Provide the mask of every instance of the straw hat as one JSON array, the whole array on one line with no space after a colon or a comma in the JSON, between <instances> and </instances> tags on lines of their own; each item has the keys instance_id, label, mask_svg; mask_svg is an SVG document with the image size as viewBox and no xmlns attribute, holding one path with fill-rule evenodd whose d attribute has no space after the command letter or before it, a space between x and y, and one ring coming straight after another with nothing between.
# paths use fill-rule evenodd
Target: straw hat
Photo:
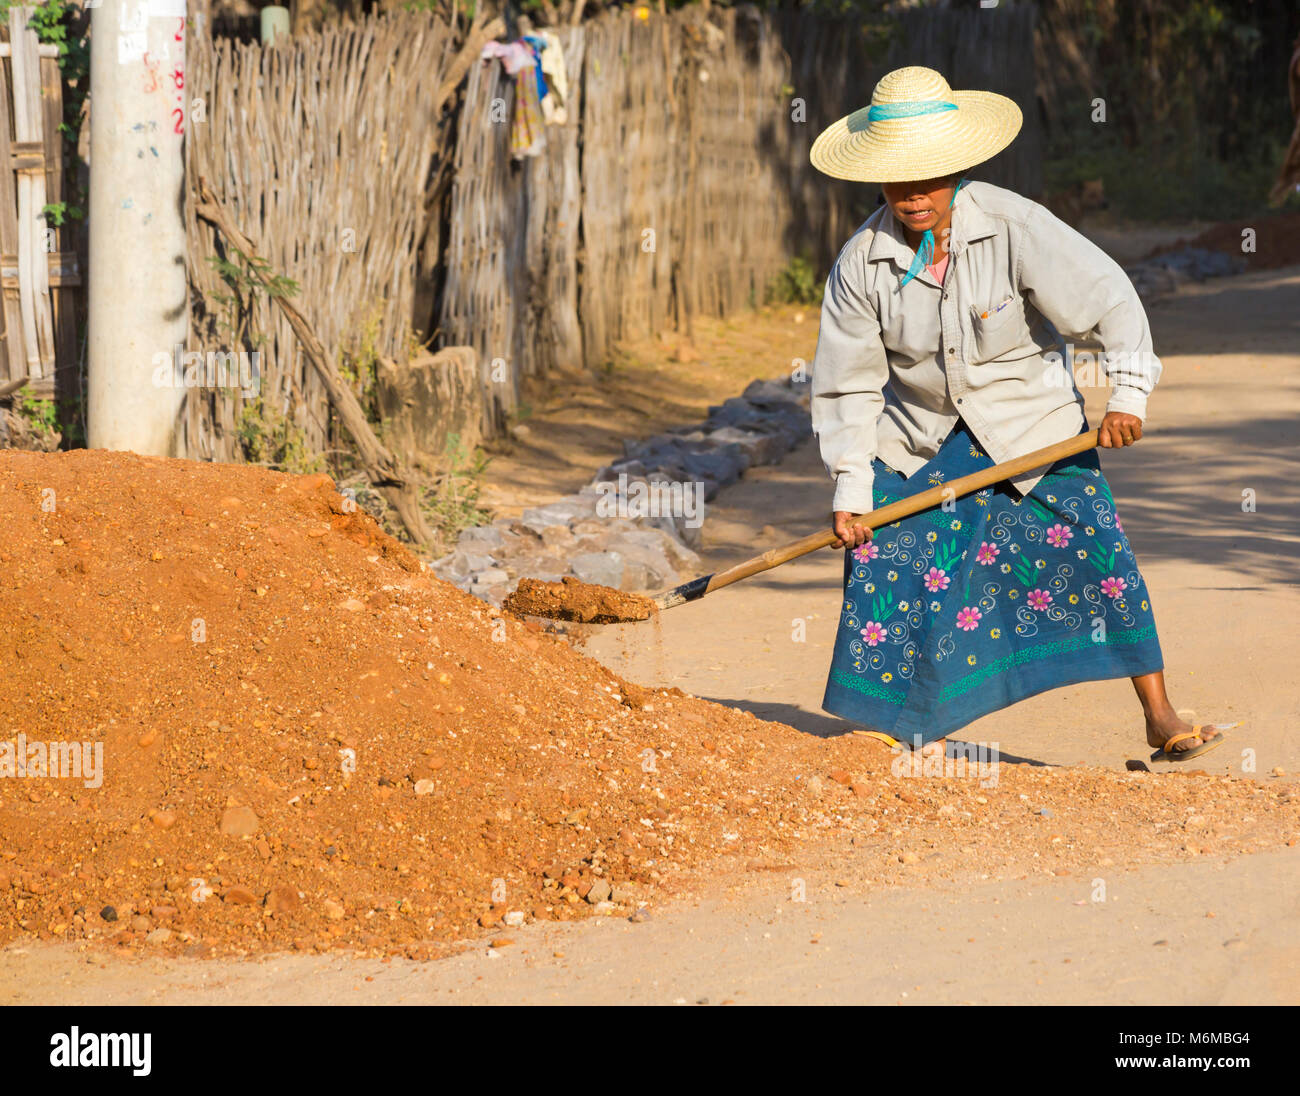
<instances>
[{"instance_id":1,"label":"straw hat","mask_svg":"<svg viewBox=\"0 0 1300 1096\"><path fill-rule=\"evenodd\" d=\"M1014 101L1000 94L977 91L953 91L941 74L929 68L914 66L897 69L885 75L875 87L870 106L848 114L822 132L813 144L809 158L815 168L835 178L874 182L905 182L944 178L987 160L1008 145L1021 129L1022 113Z\"/></svg>"}]
</instances>

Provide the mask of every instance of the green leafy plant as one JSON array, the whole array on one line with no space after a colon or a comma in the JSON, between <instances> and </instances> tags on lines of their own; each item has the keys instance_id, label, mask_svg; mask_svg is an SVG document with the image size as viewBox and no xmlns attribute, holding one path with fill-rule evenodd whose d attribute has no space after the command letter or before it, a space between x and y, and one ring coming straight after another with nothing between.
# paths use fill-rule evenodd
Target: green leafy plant
<instances>
[{"instance_id":1,"label":"green leafy plant","mask_svg":"<svg viewBox=\"0 0 1300 1096\"><path fill-rule=\"evenodd\" d=\"M445 452L447 469L439 479L435 486L425 492L423 506L430 525L435 534L444 545L452 544L463 529L486 523L491 515L479 502L482 486L481 479L488 462L487 456L480 450L471 450L457 433L449 436Z\"/></svg>"},{"instance_id":2,"label":"green leafy plant","mask_svg":"<svg viewBox=\"0 0 1300 1096\"><path fill-rule=\"evenodd\" d=\"M228 256L209 256L207 260L229 289L229 293L213 292L208 298L222 310L217 317L218 329L225 332L233 349L245 346L257 347L266 341L264 335L251 335L250 328L252 313L259 293L264 291L269 298L294 296L300 291L298 283L287 277L273 273L267 260L257 257L251 257L236 248L231 248Z\"/></svg>"},{"instance_id":3,"label":"green leafy plant","mask_svg":"<svg viewBox=\"0 0 1300 1096\"><path fill-rule=\"evenodd\" d=\"M817 277L816 272L809 260L803 256L797 256L790 259L785 268L778 273L769 286L768 300L777 303L812 304L820 300L823 284Z\"/></svg>"},{"instance_id":4,"label":"green leafy plant","mask_svg":"<svg viewBox=\"0 0 1300 1096\"><path fill-rule=\"evenodd\" d=\"M306 443L303 430L262 397L243 404L236 429L245 459L250 463L258 464L292 473L301 474L323 471L325 463L323 456L311 453Z\"/></svg>"},{"instance_id":5,"label":"green leafy plant","mask_svg":"<svg viewBox=\"0 0 1300 1096\"><path fill-rule=\"evenodd\" d=\"M81 121L83 104L89 93L90 56L88 39L89 19L85 20L81 32L74 30L72 23L80 14L80 7L63 0L48 0L31 8L27 23L42 44L58 47L58 63L64 79L64 118L58 129L75 148ZM19 5L17 0L0 0L0 19L8 22L10 9Z\"/></svg>"},{"instance_id":6,"label":"green leafy plant","mask_svg":"<svg viewBox=\"0 0 1300 1096\"><path fill-rule=\"evenodd\" d=\"M16 410L38 434L48 436L58 432L57 411L54 401L36 398L28 389L24 389L18 394L22 397L17 403Z\"/></svg>"},{"instance_id":7,"label":"green leafy plant","mask_svg":"<svg viewBox=\"0 0 1300 1096\"><path fill-rule=\"evenodd\" d=\"M1104 88L1107 111L1104 121L1091 110L1072 110L1052 120L1044 172L1048 195L1086 180L1101 178L1112 214L1138 221L1235 220L1263 213L1291 132L1291 116L1276 101L1272 75L1260 80L1280 60L1258 25L1259 10L1241 0L1192 0L1161 8L1158 18L1150 5L1132 0L1114 0L1105 4L1078 4L1079 40L1089 55L1084 89ZM1277 79L1284 81L1284 67L1279 67ZM1093 92L1081 96L1085 106Z\"/></svg>"},{"instance_id":8,"label":"green leafy plant","mask_svg":"<svg viewBox=\"0 0 1300 1096\"><path fill-rule=\"evenodd\" d=\"M68 219L84 219L85 211L80 207L62 202L45 204L39 215L55 227L62 227Z\"/></svg>"},{"instance_id":9,"label":"green leafy plant","mask_svg":"<svg viewBox=\"0 0 1300 1096\"><path fill-rule=\"evenodd\" d=\"M379 343L383 312L382 302L375 302L361 325L354 350L341 354L339 372L349 383L364 405L368 403L367 397L373 392L380 362Z\"/></svg>"}]
</instances>

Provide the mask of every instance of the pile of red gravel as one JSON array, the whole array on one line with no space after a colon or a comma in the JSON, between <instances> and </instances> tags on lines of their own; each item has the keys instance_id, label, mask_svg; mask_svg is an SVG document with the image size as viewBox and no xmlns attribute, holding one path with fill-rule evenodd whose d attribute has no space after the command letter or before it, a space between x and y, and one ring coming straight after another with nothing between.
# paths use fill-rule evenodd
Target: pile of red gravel
<instances>
[{"instance_id":1,"label":"pile of red gravel","mask_svg":"<svg viewBox=\"0 0 1300 1096\"><path fill-rule=\"evenodd\" d=\"M1289 789L1223 778L1005 766L995 787L968 777L914 778L891 771L891 754L868 738L820 740L707 701L626 683L555 636L484 604L425 573L415 558L339 495L327 477L292 477L258 469L82 451L60 454L0 452L0 503L8 523L0 555L0 755L35 763L32 743L82 744L103 754L97 776L0 776L0 940L24 934L199 956L294 948L427 955L476 935L500 941L518 923L632 911L650 896L678 888L704 867L766 863L811 840L850 833L887 880L968 863L983 870L1070 870L1108 860L1179 856L1296 840L1300 825Z\"/></svg>"}]
</instances>

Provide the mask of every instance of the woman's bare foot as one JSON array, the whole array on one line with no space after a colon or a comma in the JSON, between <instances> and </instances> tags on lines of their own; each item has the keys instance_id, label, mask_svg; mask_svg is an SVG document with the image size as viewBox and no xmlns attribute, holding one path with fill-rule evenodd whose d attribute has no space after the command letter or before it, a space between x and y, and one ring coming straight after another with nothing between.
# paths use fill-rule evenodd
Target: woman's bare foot
<instances>
[{"instance_id":1,"label":"woman's bare foot","mask_svg":"<svg viewBox=\"0 0 1300 1096\"><path fill-rule=\"evenodd\" d=\"M1167 711L1155 714L1148 714L1146 718L1146 737L1148 745L1154 748L1163 748L1166 742L1177 735L1187 734L1193 731L1193 726L1180 718L1170 707ZM1221 732L1210 726L1201 725L1197 737L1184 738L1175 743L1169 752L1174 754L1197 748L1204 743L1219 737Z\"/></svg>"},{"instance_id":2,"label":"woman's bare foot","mask_svg":"<svg viewBox=\"0 0 1300 1096\"><path fill-rule=\"evenodd\" d=\"M885 744L896 751L902 748L902 743L886 733L864 729L852 732L853 733L872 738ZM919 753L920 757L946 756L946 737L925 744L920 747ZM909 749L911 753L916 754L916 749Z\"/></svg>"},{"instance_id":3,"label":"woman's bare foot","mask_svg":"<svg viewBox=\"0 0 1300 1096\"><path fill-rule=\"evenodd\" d=\"M1163 671L1157 671L1149 674L1133 677L1132 682L1145 714L1147 743L1153 748L1162 749L1167 741L1177 735L1188 734L1194 730L1193 726L1179 718L1167 695ZM1220 732L1210 726L1202 726L1197 737L1184 738L1174 744L1171 752L1175 754L1198 748L1204 743L1220 737Z\"/></svg>"}]
</instances>

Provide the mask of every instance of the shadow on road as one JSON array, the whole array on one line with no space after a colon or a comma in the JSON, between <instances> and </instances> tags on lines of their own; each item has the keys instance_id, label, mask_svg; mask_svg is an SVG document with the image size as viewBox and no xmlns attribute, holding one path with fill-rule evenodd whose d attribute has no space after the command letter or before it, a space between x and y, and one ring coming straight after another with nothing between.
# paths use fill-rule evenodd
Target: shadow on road
<instances>
[{"instance_id":1,"label":"shadow on road","mask_svg":"<svg viewBox=\"0 0 1300 1096\"><path fill-rule=\"evenodd\" d=\"M702 699L748 712L763 720L782 723L805 733L824 738L834 738L862 729L861 725L821 712L810 712L793 704L711 696ZM979 756L979 751L988 749L989 744L970 742L957 738L949 738L947 745L947 756L954 759L964 756L973 760ZM1019 756L1007 753L998 747L998 761L1007 764L1023 764L1045 768L1048 763L1038 759ZM881 742L879 748L887 748Z\"/></svg>"},{"instance_id":2,"label":"shadow on road","mask_svg":"<svg viewBox=\"0 0 1300 1096\"><path fill-rule=\"evenodd\" d=\"M1251 580L1300 583L1300 523L1295 482L1297 424L1294 416L1276 415L1225 423L1162 428L1131 454L1102 453L1103 469L1112 485L1121 517L1140 563L1155 560L1182 560L1226 567L1241 574L1243 587Z\"/></svg>"}]
</instances>

